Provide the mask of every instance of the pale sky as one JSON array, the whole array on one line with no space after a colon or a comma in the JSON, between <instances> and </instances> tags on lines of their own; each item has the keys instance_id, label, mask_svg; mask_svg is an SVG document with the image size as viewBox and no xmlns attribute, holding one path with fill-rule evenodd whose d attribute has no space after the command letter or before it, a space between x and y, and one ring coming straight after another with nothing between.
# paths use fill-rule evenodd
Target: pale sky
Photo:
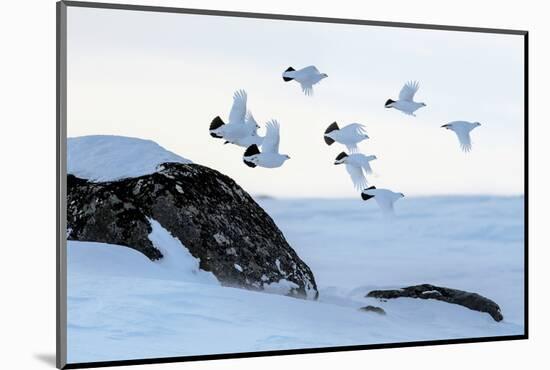
<instances>
[{"instance_id":1,"label":"pale sky","mask_svg":"<svg viewBox=\"0 0 550 370\"><path fill-rule=\"evenodd\" d=\"M335 120L341 126L353 122L364 123L371 138L359 144L361 152L379 157L372 164L375 175L369 178L371 185L413 195L458 194L523 194L524 152L524 118L523 36L303 22L68 7L68 133L70 137L94 134L111 134L151 139L168 149L195 162L215 169L231 177L252 194L263 194L281 197L358 197L344 166L333 166L334 158L346 148L336 143L328 147L323 140L323 131ZM248 94L248 107L261 125L275 117L281 124L280 151L292 157L279 169L248 168L242 161L243 149L212 138L208 133L209 123L218 114L227 122L233 91L244 88ZM289 65L297 69L313 64L330 76L314 87L314 97L304 96L296 82L284 82L280 75ZM428 104L411 117L383 106L388 97L396 99L403 84L409 80L419 80L420 88L415 99ZM473 150L468 155L460 151L457 136L439 126L454 120L478 121L483 125L472 132Z\"/></svg>"}]
</instances>

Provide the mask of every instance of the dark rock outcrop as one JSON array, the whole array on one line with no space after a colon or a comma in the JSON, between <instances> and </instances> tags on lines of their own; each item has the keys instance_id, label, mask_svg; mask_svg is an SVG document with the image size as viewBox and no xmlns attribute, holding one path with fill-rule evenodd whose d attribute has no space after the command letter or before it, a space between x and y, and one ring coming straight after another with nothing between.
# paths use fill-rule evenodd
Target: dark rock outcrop
<instances>
[{"instance_id":1,"label":"dark rock outcrop","mask_svg":"<svg viewBox=\"0 0 550 370\"><path fill-rule=\"evenodd\" d=\"M318 293L313 273L290 246L269 215L232 179L212 169L194 164L164 163L154 174L111 182L95 183L69 175L67 180L68 222L68 239L73 240L102 242L127 246L138 250L153 260L163 258L162 254L147 237L152 231L149 218L157 221L186 247L194 257L199 258L201 269L212 272L223 285L262 290L267 285L285 279L299 286L290 290L289 295L300 297L317 298Z\"/></svg>"},{"instance_id":2,"label":"dark rock outcrop","mask_svg":"<svg viewBox=\"0 0 550 370\"><path fill-rule=\"evenodd\" d=\"M384 309L380 307L370 305L363 307L362 307L359 309L363 311L376 313L382 315L386 315L386 313Z\"/></svg>"},{"instance_id":3,"label":"dark rock outcrop","mask_svg":"<svg viewBox=\"0 0 550 370\"><path fill-rule=\"evenodd\" d=\"M385 299L390 299L402 297L426 299L433 299L463 306L475 311L486 312L497 322L503 320L503 316L498 305L493 301L476 293L473 293L460 290L426 284L422 284L395 290L377 290L369 292L366 297Z\"/></svg>"}]
</instances>

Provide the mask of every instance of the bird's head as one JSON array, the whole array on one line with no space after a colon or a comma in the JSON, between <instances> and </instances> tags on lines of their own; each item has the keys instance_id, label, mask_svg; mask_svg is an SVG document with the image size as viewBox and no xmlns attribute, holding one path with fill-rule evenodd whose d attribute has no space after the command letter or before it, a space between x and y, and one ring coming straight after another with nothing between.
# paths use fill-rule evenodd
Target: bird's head
<instances>
[{"instance_id":1,"label":"bird's head","mask_svg":"<svg viewBox=\"0 0 550 370\"><path fill-rule=\"evenodd\" d=\"M400 197L403 198L406 196L402 193L399 193Z\"/></svg>"},{"instance_id":2,"label":"bird's head","mask_svg":"<svg viewBox=\"0 0 550 370\"><path fill-rule=\"evenodd\" d=\"M324 73L322 73L321 76L321 78L327 78L328 76L328 74Z\"/></svg>"},{"instance_id":3,"label":"bird's head","mask_svg":"<svg viewBox=\"0 0 550 370\"><path fill-rule=\"evenodd\" d=\"M346 160L348 156L345 152L341 152L335 159L334 165L337 165L346 163Z\"/></svg>"},{"instance_id":4,"label":"bird's head","mask_svg":"<svg viewBox=\"0 0 550 370\"><path fill-rule=\"evenodd\" d=\"M375 155L371 155L367 156L367 159L370 160L376 160L377 158L377 156Z\"/></svg>"},{"instance_id":5,"label":"bird's head","mask_svg":"<svg viewBox=\"0 0 550 370\"><path fill-rule=\"evenodd\" d=\"M427 105L423 102L420 103L422 107L425 107Z\"/></svg>"},{"instance_id":6,"label":"bird's head","mask_svg":"<svg viewBox=\"0 0 550 370\"><path fill-rule=\"evenodd\" d=\"M444 124L446 125L442 125L441 128L450 129L452 128L452 124Z\"/></svg>"},{"instance_id":7,"label":"bird's head","mask_svg":"<svg viewBox=\"0 0 550 370\"><path fill-rule=\"evenodd\" d=\"M287 160L292 158L288 155L284 155L286 161Z\"/></svg>"},{"instance_id":8,"label":"bird's head","mask_svg":"<svg viewBox=\"0 0 550 370\"><path fill-rule=\"evenodd\" d=\"M482 125L478 122L474 122L475 127L481 126Z\"/></svg>"},{"instance_id":9,"label":"bird's head","mask_svg":"<svg viewBox=\"0 0 550 370\"><path fill-rule=\"evenodd\" d=\"M391 99L388 99L385 103L385 107L387 108L391 108L393 103L395 103L395 101Z\"/></svg>"}]
</instances>

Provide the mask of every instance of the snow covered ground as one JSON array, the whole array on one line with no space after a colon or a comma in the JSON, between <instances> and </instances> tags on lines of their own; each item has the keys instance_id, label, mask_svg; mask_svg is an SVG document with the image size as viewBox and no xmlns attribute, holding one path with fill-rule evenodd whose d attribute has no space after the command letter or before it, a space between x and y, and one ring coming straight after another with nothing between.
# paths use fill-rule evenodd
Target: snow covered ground
<instances>
[{"instance_id":1,"label":"snow covered ground","mask_svg":"<svg viewBox=\"0 0 550 370\"><path fill-rule=\"evenodd\" d=\"M500 305L506 321L518 325L523 323L524 210L522 197L459 196L455 197L431 197L405 198L396 203L396 217L389 218L382 215L375 202L364 202L353 199L341 200L259 200L260 205L271 215L288 240L314 272L322 301L338 301L343 297L355 297L374 289L396 288L409 285L427 283L476 292L494 300Z\"/></svg>"},{"instance_id":2,"label":"snow covered ground","mask_svg":"<svg viewBox=\"0 0 550 370\"><path fill-rule=\"evenodd\" d=\"M168 162L187 163L193 162L165 149L153 141L129 137L109 135L91 135L67 139L67 173L93 181L111 181L125 178L141 176L154 173L159 164Z\"/></svg>"},{"instance_id":3,"label":"snow covered ground","mask_svg":"<svg viewBox=\"0 0 550 370\"><path fill-rule=\"evenodd\" d=\"M397 218L382 217L375 203L356 200L326 200L306 199L286 200L262 199L258 201L274 219L290 243L313 270L320 290L320 301L310 301L220 286L213 275L197 269L197 261L154 220L150 238L169 258L153 263L131 248L70 241L68 245L68 363L268 350L523 334L523 197L429 197L402 199L396 207ZM418 283L429 283L478 292L496 301L502 309L505 321L497 323L489 315L442 302L401 298L385 302L363 297L371 289L394 288ZM357 310L369 304L383 307L388 313L384 316Z\"/></svg>"}]
</instances>

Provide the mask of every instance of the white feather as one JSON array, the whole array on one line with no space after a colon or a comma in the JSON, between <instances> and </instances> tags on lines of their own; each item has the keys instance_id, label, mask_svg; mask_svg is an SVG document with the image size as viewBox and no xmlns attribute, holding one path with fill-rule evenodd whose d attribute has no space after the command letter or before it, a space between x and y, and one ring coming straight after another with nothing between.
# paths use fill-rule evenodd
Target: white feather
<instances>
[{"instance_id":1,"label":"white feather","mask_svg":"<svg viewBox=\"0 0 550 370\"><path fill-rule=\"evenodd\" d=\"M228 124L245 124L245 118L247 111L247 93L243 90L239 90L234 93L233 99L233 103L229 115L229 119Z\"/></svg>"},{"instance_id":2,"label":"white feather","mask_svg":"<svg viewBox=\"0 0 550 370\"><path fill-rule=\"evenodd\" d=\"M366 133L366 129L364 125L357 123L351 123L337 130L334 130L324 135L341 144L344 144L351 153L355 153L358 151L357 144L360 142L369 138Z\"/></svg>"},{"instance_id":3,"label":"white feather","mask_svg":"<svg viewBox=\"0 0 550 370\"><path fill-rule=\"evenodd\" d=\"M321 81L326 75L319 72L319 70L314 66L309 66L307 67L293 71L286 71L283 73L283 77L291 78L298 83L299 83L303 92L307 96L313 96L313 86Z\"/></svg>"},{"instance_id":4,"label":"white feather","mask_svg":"<svg viewBox=\"0 0 550 370\"><path fill-rule=\"evenodd\" d=\"M401 193L397 193L387 189L366 189L362 192L373 197L384 214L394 214L394 204L396 201L405 196Z\"/></svg>"},{"instance_id":5,"label":"white feather","mask_svg":"<svg viewBox=\"0 0 550 370\"><path fill-rule=\"evenodd\" d=\"M481 125L477 122L458 121L454 121L449 123L441 126L448 129L454 132L458 138L461 150L465 152L470 152L472 148L472 144L470 134L472 130Z\"/></svg>"},{"instance_id":6,"label":"white feather","mask_svg":"<svg viewBox=\"0 0 550 370\"><path fill-rule=\"evenodd\" d=\"M279 124L276 120L272 120L266 123L266 134L264 138L262 148L262 152L267 153L279 153L280 132L280 128Z\"/></svg>"},{"instance_id":7,"label":"white feather","mask_svg":"<svg viewBox=\"0 0 550 370\"><path fill-rule=\"evenodd\" d=\"M402 88L399 94L399 100L412 102L414 98L414 96L418 90L419 88L419 83L416 81L408 81Z\"/></svg>"}]
</instances>

